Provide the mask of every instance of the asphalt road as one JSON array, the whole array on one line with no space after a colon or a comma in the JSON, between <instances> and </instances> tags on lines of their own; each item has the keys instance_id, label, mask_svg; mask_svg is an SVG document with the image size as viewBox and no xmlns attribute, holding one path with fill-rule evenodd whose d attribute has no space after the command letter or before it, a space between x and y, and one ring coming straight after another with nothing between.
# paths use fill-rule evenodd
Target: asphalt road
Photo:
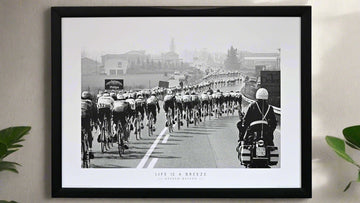
<instances>
[{"instance_id":1,"label":"asphalt road","mask_svg":"<svg viewBox=\"0 0 360 203\"><path fill-rule=\"evenodd\" d=\"M238 137L238 132L236 125L239 119L237 114L216 118L212 118L195 126L191 124L188 129L185 125L179 130L169 133L165 125L165 112L161 109L153 136L149 137L145 126L141 140L136 140L133 131L130 136L129 148L121 158L119 157L116 144L109 150L101 154L100 145L96 140L98 132L94 132L93 150L95 158L91 160L91 167L96 168L243 168L238 160L236 149ZM275 132L274 141L279 150L281 157L280 144L280 125ZM240 85L230 87L225 87L220 89L227 90L239 90ZM242 107L246 109L248 104L244 103ZM280 167L280 161L279 164L273 167Z\"/></svg>"}]
</instances>

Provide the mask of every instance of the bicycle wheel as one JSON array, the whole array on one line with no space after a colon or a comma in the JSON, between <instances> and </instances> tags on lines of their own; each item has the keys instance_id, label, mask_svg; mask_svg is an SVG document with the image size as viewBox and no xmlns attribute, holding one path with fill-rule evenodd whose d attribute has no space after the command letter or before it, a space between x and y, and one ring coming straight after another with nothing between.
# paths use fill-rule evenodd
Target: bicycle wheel
<instances>
[{"instance_id":1,"label":"bicycle wheel","mask_svg":"<svg viewBox=\"0 0 360 203\"><path fill-rule=\"evenodd\" d=\"M181 124L181 117L179 109L177 111L177 120L178 130L180 130Z\"/></svg>"},{"instance_id":2,"label":"bicycle wheel","mask_svg":"<svg viewBox=\"0 0 360 203\"><path fill-rule=\"evenodd\" d=\"M141 139L141 118L139 114L138 123L138 131L139 139Z\"/></svg>"},{"instance_id":3,"label":"bicycle wheel","mask_svg":"<svg viewBox=\"0 0 360 203\"><path fill-rule=\"evenodd\" d=\"M197 123L197 113L195 109L194 108L193 113L194 124L196 127Z\"/></svg>"},{"instance_id":4,"label":"bicycle wheel","mask_svg":"<svg viewBox=\"0 0 360 203\"><path fill-rule=\"evenodd\" d=\"M102 126L101 130L100 134L101 132L101 137L100 141L101 139L100 145L101 143L101 152L104 153L106 149L105 150L105 146L106 140L105 142L106 138L105 134L105 130L104 126Z\"/></svg>"},{"instance_id":5,"label":"bicycle wheel","mask_svg":"<svg viewBox=\"0 0 360 203\"><path fill-rule=\"evenodd\" d=\"M152 136L153 132L152 128L153 130L153 116L151 112L150 112L148 120L148 135L151 136Z\"/></svg>"},{"instance_id":6,"label":"bicycle wheel","mask_svg":"<svg viewBox=\"0 0 360 203\"><path fill-rule=\"evenodd\" d=\"M117 136L118 152L121 159L122 155L123 153L124 155L124 150L122 138L123 138L123 128L120 121L118 121L117 128L118 128L117 131Z\"/></svg>"},{"instance_id":7,"label":"bicycle wheel","mask_svg":"<svg viewBox=\"0 0 360 203\"><path fill-rule=\"evenodd\" d=\"M186 115L187 127L189 127L190 120L189 115L189 110L190 109L186 108Z\"/></svg>"},{"instance_id":8,"label":"bicycle wheel","mask_svg":"<svg viewBox=\"0 0 360 203\"><path fill-rule=\"evenodd\" d=\"M82 167L85 168L89 168L90 166L89 148L88 141L88 137L86 132L83 131L85 131L83 128L82 133L82 143L81 141L82 147L81 146L82 156Z\"/></svg>"}]
</instances>

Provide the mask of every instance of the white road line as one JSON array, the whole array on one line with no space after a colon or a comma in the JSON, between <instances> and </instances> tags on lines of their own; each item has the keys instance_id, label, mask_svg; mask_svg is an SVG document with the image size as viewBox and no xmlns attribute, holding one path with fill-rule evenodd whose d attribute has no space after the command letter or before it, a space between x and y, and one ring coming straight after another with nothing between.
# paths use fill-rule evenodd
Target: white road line
<instances>
[{"instance_id":1,"label":"white road line","mask_svg":"<svg viewBox=\"0 0 360 203\"><path fill-rule=\"evenodd\" d=\"M162 143L166 143L170 135L171 134L167 134L163 140Z\"/></svg>"},{"instance_id":2,"label":"white road line","mask_svg":"<svg viewBox=\"0 0 360 203\"><path fill-rule=\"evenodd\" d=\"M149 164L147 168L154 168L155 165L158 160L158 158L153 158Z\"/></svg>"},{"instance_id":3,"label":"white road line","mask_svg":"<svg viewBox=\"0 0 360 203\"><path fill-rule=\"evenodd\" d=\"M167 129L167 127L163 129L156 139L147 152L140 162L137 167L139 170L139 168L143 168L153 151L156 147L162 136L163 136Z\"/></svg>"}]
</instances>

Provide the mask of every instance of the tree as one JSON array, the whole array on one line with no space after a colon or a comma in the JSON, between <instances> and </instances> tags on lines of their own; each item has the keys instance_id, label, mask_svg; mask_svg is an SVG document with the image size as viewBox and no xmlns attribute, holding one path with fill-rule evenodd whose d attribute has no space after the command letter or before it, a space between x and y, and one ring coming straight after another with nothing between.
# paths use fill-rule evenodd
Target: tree
<instances>
[{"instance_id":1,"label":"tree","mask_svg":"<svg viewBox=\"0 0 360 203\"><path fill-rule=\"evenodd\" d=\"M227 59L226 57L224 64L226 69L231 70L239 70L240 66L240 64L238 60L237 53L237 49L235 49L232 45L228 51L227 55Z\"/></svg>"}]
</instances>

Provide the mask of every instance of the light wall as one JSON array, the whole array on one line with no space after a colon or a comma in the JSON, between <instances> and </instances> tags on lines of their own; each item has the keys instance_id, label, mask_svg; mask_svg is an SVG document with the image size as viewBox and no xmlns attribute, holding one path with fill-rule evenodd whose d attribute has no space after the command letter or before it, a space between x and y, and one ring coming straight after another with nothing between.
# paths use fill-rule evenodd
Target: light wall
<instances>
[{"instance_id":1,"label":"light wall","mask_svg":"<svg viewBox=\"0 0 360 203\"><path fill-rule=\"evenodd\" d=\"M128 0L119 1L113 0L69 0L65 1L55 0L0 0L0 128L16 125L29 125L33 128L24 145L25 147L12 156L12 160L21 163L20 174L5 172L0 172L0 199L15 200L22 202L136 202L142 202L142 199L50 199L50 193L51 179L50 166L51 107L50 102L51 93L50 28L50 6L118 6L141 5L145 6L184 5L197 6L206 5L228 6L235 5L313 5L312 64L312 80L313 154L313 199L305 200L290 199L276 200L246 200L264 202L272 201L293 202L303 202L307 201L320 202L360 202L360 183L354 185L344 194L342 190L348 181L356 178L356 169L338 158L327 146L324 140L325 135L341 136L341 131L344 127L360 123L360 96L359 91L360 77L360 1L356 0L289 0L285 1L277 0L174 0L170 1ZM198 202L240 201L239 200L217 199L208 200L202 199ZM168 199L153 199L152 202L168 202ZM178 202L186 202L194 200L172 200Z\"/></svg>"}]
</instances>

